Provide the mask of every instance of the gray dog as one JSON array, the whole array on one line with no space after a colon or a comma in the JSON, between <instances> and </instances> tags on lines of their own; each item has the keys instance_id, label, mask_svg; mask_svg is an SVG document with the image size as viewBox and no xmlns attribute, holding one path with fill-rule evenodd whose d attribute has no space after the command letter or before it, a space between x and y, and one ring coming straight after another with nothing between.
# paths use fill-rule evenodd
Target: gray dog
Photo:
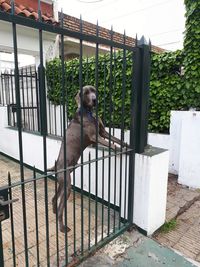
<instances>
[{"instance_id":1,"label":"gray dog","mask_svg":"<svg viewBox=\"0 0 200 267\"><path fill-rule=\"evenodd\" d=\"M98 129L98 143L104 146L109 147L109 142L104 139L109 139L109 133L105 129L104 125L100 119L97 120L92 114L92 110L96 104L96 89L92 86L88 85L88 86L83 87L82 93L83 113L83 150L87 147L92 144L96 144L96 132ZM76 101L78 105L78 109L68 127L66 131L66 145L67 149L66 162L67 167L71 167L76 165L80 157L81 153L81 122L80 99L80 91L76 97ZM58 182L58 188L57 192L52 199L53 211L55 214L57 208L56 204L57 202L56 198L61 198L58 206L58 218L60 231L63 232L65 231L65 226L63 223L64 197L64 190L66 190L64 187L64 173L59 172L57 180ZM62 141L61 147L57 161L57 170L64 169L64 141ZM73 170L66 170L67 188L67 199L69 198L71 191L71 178L70 174ZM111 141L121 145L121 140L111 135ZM111 143L111 147L114 151L116 147ZM123 141L122 146L127 146ZM54 167L49 170L55 170L55 167ZM66 231L71 231L68 227Z\"/></svg>"}]
</instances>

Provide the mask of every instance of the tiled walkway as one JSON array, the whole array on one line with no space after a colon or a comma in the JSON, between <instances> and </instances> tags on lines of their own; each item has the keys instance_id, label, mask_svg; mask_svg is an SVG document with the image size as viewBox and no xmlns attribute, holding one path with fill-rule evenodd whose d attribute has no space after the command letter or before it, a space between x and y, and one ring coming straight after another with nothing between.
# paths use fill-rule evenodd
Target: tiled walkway
<instances>
[{"instance_id":1,"label":"tiled walkway","mask_svg":"<svg viewBox=\"0 0 200 267\"><path fill-rule=\"evenodd\" d=\"M39 180L36 185L37 189L38 227L38 246L36 240L36 215L34 197L34 192L33 181L25 185L26 209L27 234L29 265L30 267L37 266L37 255L40 261L40 266L47 266L46 233L46 213L45 211L44 180ZM13 251L11 231L11 223L10 218L2 223L5 267L9 267L13 266L13 258L15 258L16 262L16 265L21 267L26 266L25 262L24 243L24 234L21 190L21 186L18 186L12 189L12 198L19 198L19 201L13 204L13 226L15 239L14 240L15 245L14 247L15 251ZM58 232L56 232L56 218L52 211L51 200L54 193L55 185L54 181L48 179L48 210L49 232L49 253L51 266L58 266L57 261L61 263L65 260L65 234ZM68 256L70 260L73 258L74 250L74 245L77 252L80 251L81 245L81 201L80 194L72 192L67 207L68 226L72 230L67 234L68 250ZM95 238L95 202L91 199L91 212L89 215L88 211L89 199L84 197L83 213L84 231L84 242L83 240L84 249L88 249L88 244L93 245ZM19 181L20 177L19 168L18 164L0 155L0 185L7 185L7 172L10 171L11 175L12 183ZM107 223L108 213L107 208L99 204L98 205L99 216L97 217L98 231L97 237L99 242L103 234L105 238L107 231ZM33 172L25 168L25 179L32 177ZM73 199L75 196L75 224L73 218ZM113 229L113 211L111 211L111 230ZM102 227L102 221L101 214L104 214L104 222ZM118 222L118 215L116 211L116 226ZM90 221L90 237L89 234L89 219ZM74 233L76 242L74 244ZM39 256L37 253L39 250ZM15 252L15 257L13 257Z\"/></svg>"},{"instance_id":2,"label":"tiled walkway","mask_svg":"<svg viewBox=\"0 0 200 267\"><path fill-rule=\"evenodd\" d=\"M199 262L200 267L200 191L187 188L178 184L176 177L171 176L169 179L168 189L167 218L167 222L174 218L176 219L177 225L174 230L172 230L167 233L160 232L155 235L155 239L160 243L167 246L172 248L180 252L184 255L194 260Z\"/></svg>"}]
</instances>

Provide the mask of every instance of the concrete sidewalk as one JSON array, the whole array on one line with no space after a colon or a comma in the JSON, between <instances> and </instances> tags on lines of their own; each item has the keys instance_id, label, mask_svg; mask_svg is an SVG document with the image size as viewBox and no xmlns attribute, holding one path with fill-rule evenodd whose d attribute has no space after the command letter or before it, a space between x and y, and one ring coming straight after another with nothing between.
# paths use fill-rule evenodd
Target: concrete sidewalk
<instances>
[{"instance_id":1,"label":"concrete sidewalk","mask_svg":"<svg viewBox=\"0 0 200 267\"><path fill-rule=\"evenodd\" d=\"M105 267L109 266L120 267L124 266L143 267L165 266L172 267L200 266L200 219L199 215L200 201L200 191L187 188L177 183L177 177L169 174L167 204L166 215L166 222L170 222L172 219L176 220L177 224L175 228L166 233L159 231L153 235L155 241L142 235L135 230L130 233L126 232L98 252L92 257L80 265L83 267ZM186 260L187 256L190 260Z\"/></svg>"},{"instance_id":2,"label":"concrete sidewalk","mask_svg":"<svg viewBox=\"0 0 200 267\"><path fill-rule=\"evenodd\" d=\"M190 261L167 247L163 246L151 239L142 235L135 230L132 230L132 232L126 232L122 235L100 250L93 256L81 264L80 267L106 267L110 266L117 267L173 267L185 267L200 266L198 263Z\"/></svg>"}]
</instances>

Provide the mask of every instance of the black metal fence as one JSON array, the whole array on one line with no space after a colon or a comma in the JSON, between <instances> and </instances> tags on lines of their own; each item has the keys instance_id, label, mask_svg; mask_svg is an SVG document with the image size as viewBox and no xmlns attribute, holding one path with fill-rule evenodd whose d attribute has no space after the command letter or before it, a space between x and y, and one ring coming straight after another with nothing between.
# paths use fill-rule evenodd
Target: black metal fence
<instances>
[{"instance_id":1,"label":"black metal fence","mask_svg":"<svg viewBox=\"0 0 200 267\"><path fill-rule=\"evenodd\" d=\"M96 30L96 36L86 35L83 31L83 21L80 19L80 32L74 32L64 28L62 15L60 26L53 26L42 22L41 11L39 10L39 20L36 21L15 15L13 1L11 14L4 12L0 12L0 19L12 25L13 48L15 63L15 70L11 73L2 75L5 84L10 84L9 94L1 96L1 101L7 101L10 125L17 126L18 136L19 160L20 174L17 181L9 172L7 182L1 177L4 182L0 188L0 266L71 266L79 261L120 234L132 225L133 216L135 152L141 152L146 145L150 56L150 48L143 41L134 47L126 46L126 36L124 36L124 44L113 41L113 30L109 41L98 36L98 24ZM65 90L64 37L69 36L77 39L80 47L79 68L79 74L80 106L77 112L79 129L79 137L80 161L70 163L70 146L66 132L68 113L66 103L62 103L61 113L63 138L61 154L64 161L57 161L53 173L48 174L47 145L48 129L48 116L49 110L46 91L45 72L43 54L43 31L55 33L60 36L61 58L61 86L63 99L68 99L67 91ZM40 62L37 72L25 73L25 80L29 78L26 83L23 78L24 74L18 67L18 56L17 29L18 25L25 26L38 31L38 43L40 50ZM109 103L109 109L107 143L101 140L99 129L99 114L98 91L100 82L98 75L99 45L106 45L109 49L110 60L109 69L109 93L105 101ZM113 53L115 48L123 51L123 62L121 70L123 77L123 81L121 85L121 116L120 147L113 149L112 132L112 123ZM82 73L83 61L83 49L84 41L96 46L95 61L95 71L96 105L92 113L88 115L84 113L83 77ZM32 175L26 175L24 162L23 131L27 116L30 124L30 130L39 131L43 138L43 169L39 172L32 166L33 171ZM131 105L129 112L131 119L129 145L123 148L125 131L124 126L124 109L126 86L126 52L132 53L132 77L130 101ZM91 116L96 129L93 141L95 148L84 151L86 144L85 136L87 131L84 125L87 116ZM59 231L62 206L64 210L64 225L69 227L71 231L66 227ZM107 149L100 149L99 140L107 145ZM51 198L55 193L53 211ZM68 193L72 183L72 192L69 198ZM33 92L31 83L35 84ZM48 153L55 153L49 149ZM30 121L31 112L33 113Z\"/></svg>"},{"instance_id":2,"label":"black metal fence","mask_svg":"<svg viewBox=\"0 0 200 267\"><path fill-rule=\"evenodd\" d=\"M21 118L22 122L22 128L25 130L35 131L39 131L40 127L39 116L39 104L37 74L35 66L30 66L19 69L19 81L20 93L22 116ZM17 110L15 90L15 77L14 70L9 70L1 73L1 80L0 99L0 103L4 106L6 105L8 109L8 125L13 127L17 127L17 116L16 118Z\"/></svg>"},{"instance_id":3,"label":"black metal fence","mask_svg":"<svg viewBox=\"0 0 200 267\"><path fill-rule=\"evenodd\" d=\"M26 66L19 69L19 83L22 115L21 119L22 123L22 130L30 132L40 132L40 113L39 92L38 87L39 85L38 74L36 66ZM0 99L0 105L7 106L8 110L8 126L12 127L17 128L17 109L15 91L15 81L14 70L10 69L12 70L7 70L1 73ZM56 105L47 99L47 131L48 135L57 137L61 137L63 133L62 128L62 120L63 113L61 105Z\"/></svg>"}]
</instances>

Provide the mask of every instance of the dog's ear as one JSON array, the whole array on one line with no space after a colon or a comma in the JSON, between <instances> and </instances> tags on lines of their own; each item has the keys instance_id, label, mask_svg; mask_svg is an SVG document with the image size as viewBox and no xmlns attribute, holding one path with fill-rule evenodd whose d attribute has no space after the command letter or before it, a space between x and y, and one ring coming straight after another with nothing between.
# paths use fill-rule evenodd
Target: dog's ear
<instances>
[{"instance_id":1,"label":"dog's ear","mask_svg":"<svg viewBox=\"0 0 200 267\"><path fill-rule=\"evenodd\" d=\"M79 90L75 97L75 100L77 104L78 108L80 108L80 93Z\"/></svg>"}]
</instances>

